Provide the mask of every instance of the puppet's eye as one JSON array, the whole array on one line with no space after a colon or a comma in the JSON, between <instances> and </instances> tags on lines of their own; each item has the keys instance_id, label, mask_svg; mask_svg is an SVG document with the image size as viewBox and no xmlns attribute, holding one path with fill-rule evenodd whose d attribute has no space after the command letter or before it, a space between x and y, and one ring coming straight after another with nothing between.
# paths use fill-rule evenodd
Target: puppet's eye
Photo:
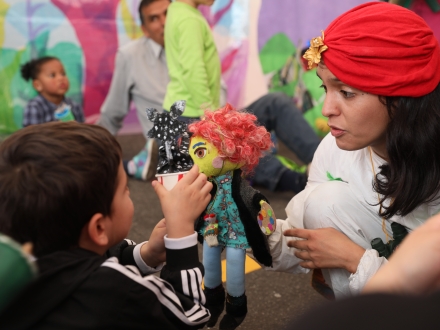
<instances>
[{"instance_id":1,"label":"puppet's eye","mask_svg":"<svg viewBox=\"0 0 440 330\"><path fill-rule=\"evenodd\" d=\"M194 153L196 157L200 158L204 158L205 157L207 153L207 149L204 147L200 147L196 149Z\"/></svg>"}]
</instances>

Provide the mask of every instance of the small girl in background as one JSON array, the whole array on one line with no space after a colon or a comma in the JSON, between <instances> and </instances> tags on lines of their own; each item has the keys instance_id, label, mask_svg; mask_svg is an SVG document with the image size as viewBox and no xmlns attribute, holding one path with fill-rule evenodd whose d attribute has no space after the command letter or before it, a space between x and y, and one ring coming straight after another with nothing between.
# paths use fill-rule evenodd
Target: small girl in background
<instances>
[{"instance_id":1,"label":"small girl in background","mask_svg":"<svg viewBox=\"0 0 440 330\"><path fill-rule=\"evenodd\" d=\"M33 87L39 94L29 102L25 109L23 119L23 127L57 120L64 121L75 120L79 122L84 122L84 116L82 107L71 100L65 97L65 95L69 88L69 81L67 77L63 66L59 59L55 57L46 56L41 58L32 60L28 62L21 67L21 73L23 78L27 81L32 80Z\"/></svg>"}]
</instances>

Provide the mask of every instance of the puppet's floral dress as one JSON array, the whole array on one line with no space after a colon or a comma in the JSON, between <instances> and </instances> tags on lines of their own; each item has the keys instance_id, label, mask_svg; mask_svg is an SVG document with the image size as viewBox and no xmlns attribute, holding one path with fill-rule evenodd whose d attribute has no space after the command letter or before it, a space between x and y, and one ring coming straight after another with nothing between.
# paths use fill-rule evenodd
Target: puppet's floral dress
<instances>
[{"instance_id":1,"label":"puppet's floral dress","mask_svg":"<svg viewBox=\"0 0 440 330\"><path fill-rule=\"evenodd\" d=\"M220 245L236 248L244 249L251 248L246 237L244 227L240 219L238 208L232 197L232 172L227 172L226 174L211 178L210 181L217 186L216 194L208 206L206 213L209 214L215 213L218 223L218 234L217 238ZM200 234L204 234L206 228L209 223L205 223L200 230Z\"/></svg>"}]
</instances>

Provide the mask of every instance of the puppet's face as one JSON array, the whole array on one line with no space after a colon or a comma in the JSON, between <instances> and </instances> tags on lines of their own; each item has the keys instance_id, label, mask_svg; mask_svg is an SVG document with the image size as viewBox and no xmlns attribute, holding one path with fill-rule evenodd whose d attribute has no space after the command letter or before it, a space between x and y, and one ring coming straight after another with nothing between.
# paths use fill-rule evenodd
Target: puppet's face
<instances>
[{"instance_id":1,"label":"puppet's face","mask_svg":"<svg viewBox=\"0 0 440 330\"><path fill-rule=\"evenodd\" d=\"M233 163L226 159L219 156L218 149L212 144L205 139L199 136L195 136L191 138L189 150L190 155L194 163L198 165L200 172L203 173L209 177L214 176L219 176L224 174L229 171L237 169L242 166L236 163Z\"/></svg>"}]
</instances>

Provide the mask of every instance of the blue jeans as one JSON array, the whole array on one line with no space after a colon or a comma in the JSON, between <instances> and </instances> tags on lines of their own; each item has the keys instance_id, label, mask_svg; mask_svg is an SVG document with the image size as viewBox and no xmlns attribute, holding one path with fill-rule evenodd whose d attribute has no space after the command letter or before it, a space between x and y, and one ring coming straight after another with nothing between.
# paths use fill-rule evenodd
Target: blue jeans
<instances>
[{"instance_id":1,"label":"blue jeans","mask_svg":"<svg viewBox=\"0 0 440 330\"><path fill-rule=\"evenodd\" d=\"M226 290L228 294L234 297L238 297L244 294L245 290L245 259L246 257L245 250L231 247L226 247ZM204 285L209 288L214 288L218 286L222 283L221 274L222 276L221 259L222 246L210 247L204 240L203 245L203 263L205 270Z\"/></svg>"},{"instance_id":2,"label":"blue jeans","mask_svg":"<svg viewBox=\"0 0 440 330\"><path fill-rule=\"evenodd\" d=\"M310 163L317 148L321 140L305 120L302 114L289 97L281 93L269 93L259 99L247 107L248 111L254 113L257 118L259 123L264 126L269 131L274 131L276 135L277 139L281 140L289 149L297 155L300 160L306 164ZM289 170L273 155L266 155L259 163L255 170L254 176L252 179L255 184L262 186L274 191L284 171Z\"/></svg>"}]
</instances>

